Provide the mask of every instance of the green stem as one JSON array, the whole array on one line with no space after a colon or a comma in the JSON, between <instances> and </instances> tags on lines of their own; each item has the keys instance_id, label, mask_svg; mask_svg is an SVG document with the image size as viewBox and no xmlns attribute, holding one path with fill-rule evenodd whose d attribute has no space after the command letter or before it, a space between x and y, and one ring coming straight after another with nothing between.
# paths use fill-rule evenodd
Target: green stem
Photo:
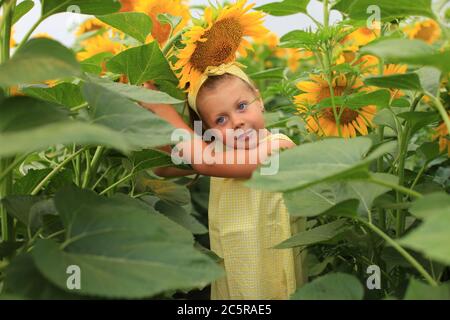
<instances>
[{"instance_id":1,"label":"green stem","mask_svg":"<svg viewBox=\"0 0 450 320\"><path fill-rule=\"evenodd\" d=\"M427 92L426 93L433 102L441 116L443 120L447 127L448 132L450 133L450 118L441 102L439 98L435 97L431 94Z\"/></svg>"},{"instance_id":2,"label":"green stem","mask_svg":"<svg viewBox=\"0 0 450 320\"><path fill-rule=\"evenodd\" d=\"M100 191L99 195L102 195L108 192L109 191L122 183L127 180L134 176L137 173L132 172L111 185L105 189L101 192Z\"/></svg>"},{"instance_id":3,"label":"green stem","mask_svg":"<svg viewBox=\"0 0 450 320\"><path fill-rule=\"evenodd\" d=\"M36 195L51 178L57 173L68 163L73 159L76 157L86 149L82 148L68 157L51 171L33 190L30 195Z\"/></svg>"},{"instance_id":4,"label":"green stem","mask_svg":"<svg viewBox=\"0 0 450 320\"><path fill-rule=\"evenodd\" d=\"M361 219L357 220L365 225L382 238L396 250L416 269L427 281L430 285L435 287L439 285L438 284L423 267L423 266L402 247L394 240L377 227L376 226L365 221Z\"/></svg>"},{"instance_id":5,"label":"green stem","mask_svg":"<svg viewBox=\"0 0 450 320\"><path fill-rule=\"evenodd\" d=\"M16 157L14 161L2 172L0 174L0 184L2 183L4 179L6 179L11 172L16 168L18 164L22 163L24 159L29 155L26 154L20 157Z\"/></svg>"},{"instance_id":6,"label":"green stem","mask_svg":"<svg viewBox=\"0 0 450 320\"><path fill-rule=\"evenodd\" d=\"M83 109L89 106L90 105L86 102L87 103L84 103L80 105L73 107L70 109L72 112L77 111L81 109Z\"/></svg>"},{"instance_id":7,"label":"green stem","mask_svg":"<svg viewBox=\"0 0 450 320\"><path fill-rule=\"evenodd\" d=\"M94 184L91 188L91 190L95 190L95 189L97 186L101 181L109 172L112 168L112 164L111 166L109 166L96 182Z\"/></svg>"},{"instance_id":8,"label":"green stem","mask_svg":"<svg viewBox=\"0 0 450 320\"><path fill-rule=\"evenodd\" d=\"M381 185L394 190L400 191L400 192L413 197L415 198L419 198L423 197L423 195L415 191L402 186L381 180L380 180L376 178L372 177L368 180L370 181L377 184Z\"/></svg>"},{"instance_id":9,"label":"green stem","mask_svg":"<svg viewBox=\"0 0 450 320\"><path fill-rule=\"evenodd\" d=\"M323 3L323 7L324 23L324 27L327 28L329 27L329 14L328 5L329 1L328 0L324 0Z\"/></svg>"},{"instance_id":10,"label":"green stem","mask_svg":"<svg viewBox=\"0 0 450 320\"><path fill-rule=\"evenodd\" d=\"M92 180L92 175L96 173L98 168L99 163L105 149L106 148L102 146L98 146L96 150L92 160L90 164L87 164L88 168L86 172L85 181L84 179L82 188L87 188L89 185L91 178Z\"/></svg>"},{"instance_id":11,"label":"green stem","mask_svg":"<svg viewBox=\"0 0 450 320\"><path fill-rule=\"evenodd\" d=\"M28 31L25 35L24 37L19 44L16 49L16 51L18 50L27 42L31 35L35 30L42 22L42 21L46 19L46 16L44 16L40 18L39 19Z\"/></svg>"},{"instance_id":12,"label":"green stem","mask_svg":"<svg viewBox=\"0 0 450 320\"><path fill-rule=\"evenodd\" d=\"M168 52L169 52L171 48L173 43L184 33L186 29L183 29L181 30L170 38L165 45L162 50L162 54L163 52L164 56L166 56Z\"/></svg>"},{"instance_id":13,"label":"green stem","mask_svg":"<svg viewBox=\"0 0 450 320\"><path fill-rule=\"evenodd\" d=\"M410 189L414 189L414 188L418 182L421 176L422 176L428 165L428 162L426 162L421 168L417 175L416 176L411 186L410 185Z\"/></svg>"},{"instance_id":14,"label":"green stem","mask_svg":"<svg viewBox=\"0 0 450 320\"><path fill-rule=\"evenodd\" d=\"M82 186L82 188L86 188L91 175L91 157L89 148L88 147L85 151L86 168L84 174Z\"/></svg>"},{"instance_id":15,"label":"green stem","mask_svg":"<svg viewBox=\"0 0 450 320\"><path fill-rule=\"evenodd\" d=\"M384 209L382 208L378 208L379 223L382 230L386 230L386 214ZM377 160L377 172L383 172L384 170L383 161L383 157L379 157ZM377 130L378 130L379 141L383 141L384 139L384 126L380 125Z\"/></svg>"},{"instance_id":16,"label":"green stem","mask_svg":"<svg viewBox=\"0 0 450 320\"><path fill-rule=\"evenodd\" d=\"M0 31L2 38L0 52L0 64L10 59L10 41L12 24L12 20L16 3L16 0L10 0L9 2L5 2L3 9L4 16ZM0 184L0 200L9 195L12 190L13 179L12 170L10 170L11 166L14 161L15 157L0 159L0 172L2 176L2 180ZM3 241L11 241L15 239L14 219L9 217L5 208L1 202L0 204L1 234ZM9 89L7 86L4 91L6 96L9 96ZM4 177L3 174L4 171L8 171Z\"/></svg>"}]
</instances>

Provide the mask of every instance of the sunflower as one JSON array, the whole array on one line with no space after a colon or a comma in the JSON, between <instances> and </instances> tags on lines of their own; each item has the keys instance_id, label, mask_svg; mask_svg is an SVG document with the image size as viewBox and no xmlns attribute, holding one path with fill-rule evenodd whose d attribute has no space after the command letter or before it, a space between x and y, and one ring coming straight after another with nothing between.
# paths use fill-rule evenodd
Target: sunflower
<instances>
[{"instance_id":1,"label":"sunflower","mask_svg":"<svg viewBox=\"0 0 450 320\"><path fill-rule=\"evenodd\" d=\"M369 43L375 39L380 36L380 28L371 28L363 27L357 29L344 37L340 42L343 47L343 51L349 51L356 52L361 47Z\"/></svg>"},{"instance_id":2,"label":"sunflower","mask_svg":"<svg viewBox=\"0 0 450 320\"><path fill-rule=\"evenodd\" d=\"M339 131L332 107L326 107L316 111L310 107L331 96L329 84L326 80L324 75L310 75L311 81L302 81L297 84L298 88L305 92L294 97L294 101L300 114L306 114L307 127L310 132L314 132L324 136L338 136ZM372 105L368 105L358 110L355 110L337 105L336 110L340 115L340 128L343 137L347 138L356 136L358 132L362 135L368 135L368 128L373 126L372 121L376 112L376 106ZM360 79L356 79L353 84L349 84L349 82L344 75L339 75L333 78L332 84L334 96L341 96L349 90L354 92L362 90L363 83Z\"/></svg>"},{"instance_id":3,"label":"sunflower","mask_svg":"<svg viewBox=\"0 0 450 320\"><path fill-rule=\"evenodd\" d=\"M163 1L159 0L137 0L133 7L135 11L146 13L151 19L153 23L151 34L152 38L157 40L160 45L163 45L168 40L171 30L171 25L161 23L157 18L159 14L163 14L165 13L182 18L181 22L176 27L173 33L177 33L186 26L190 19L189 7L184 0L167 0Z\"/></svg>"},{"instance_id":4,"label":"sunflower","mask_svg":"<svg viewBox=\"0 0 450 320\"><path fill-rule=\"evenodd\" d=\"M239 52L244 58L247 54L247 51L252 49L251 43L243 37L252 37L256 40L260 38L264 38L269 31L262 25L265 14L259 11L249 12L255 4L246 5L246 0L238 0L236 3L220 8L213 14L213 10L209 7L205 9L205 14L206 26L193 26L190 30L185 33L184 48L180 50L177 56L179 59L175 65L175 70L182 69L178 75L180 78L180 87L184 88L188 82L192 89L200 79L202 74L208 66L218 66L225 63L230 63L236 59L236 52Z\"/></svg>"},{"instance_id":5,"label":"sunflower","mask_svg":"<svg viewBox=\"0 0 450 320\"><path fill-rule=\"evenodd\" d=\"M129 12L134 10L134 3L132 3L136 1L130 0L119 0L121 4L121 7L120 12Z\"/></svg>"},{"instance_id":6,"label":"sunflower","mask_svg":"<svg viewBox=\"0 0 450 320\"><path fill-rule=\"evenodd\" d=\"M101 21L95 18L92 18L85 20L78 28L75 35L79 36L85 33L93 31L102 29L103 28L109 28L109 26Z\"/></svg>"},{"instance_id":7,"label":"sunflower","mask_svg":"<svg viewBox=\"0 0 450 320\"><path fill-rule=\"evenodd\" d=\"M450 147L449 132L447 127L445 123L443 122L435 129L435 133L433 137L433 140L439 139L439 147L441 153L447 149L447 153L450 158ZM449 115L450 118L450 112L448 115Z\"/></svg>"},{"instance_id":8,"label":"sunflower","mask_svg":"<svg viewBox=\"0 0 450 320\"><path fill-rule=\"evenodd\" d=\"M405 65L388 64L384 66L383 75L385 76L398 74L402 74L406 73L408 65ZM389 89L391 93L391 97L395 99L397 99L403 96L404 96L404 92L398 89Z\"/></svg>"},{"instance_id":9,"label":"sunflower","mask_svg":"<svg viewBox=\"0 0 450 320\"><path fill-rule=\"evenodd\" d=\"M279 58L286 58L288 67L289 68L291 72L293 72L297 71L300 66L300 61L311 57L314 55L313 52L306 50L291 48L280 48L275 51L275 56Z\"/></svg>"},{"instance_id":10,"label":"sunflower","mask_svg":"<svg viewBox=\"0 0 450 320\"><path fill-rule=\"evenodd\" d=\"M101 53L105 52L109 52L115 55L122 51L124 47L121 43L115 42L110 38L108 34L104 34L96 36L83 41L84 51L78 52L77 55L78 60L82 61L95 55Z\"/></svg>"},{"instance_id":11,"label":"sunflower","mask_svg":"<svg viewBox=\"0 0 450 320\"><path fill-rule=\"evenodd\" d=\"M263 37L255 39L253 42L258 45L265 45L269 47L269 48L273 50L276 49L279 44L279 39L278 35L272 32L269 32Z\"/></svg>"},{"instance_id":12,"label":"sunflower","mask_svg":"<svg viewBox=\"0 0 450 320\"><path fill-rule=\"evenodd\" d=\"M429 44L434 43L439 38L441 34L441 30L437 22L429 18L428 20L417 22L412 26L408 26L404 28L404 30L410 39L417 39L422 40Z\"/></svg>"}]
</instances>

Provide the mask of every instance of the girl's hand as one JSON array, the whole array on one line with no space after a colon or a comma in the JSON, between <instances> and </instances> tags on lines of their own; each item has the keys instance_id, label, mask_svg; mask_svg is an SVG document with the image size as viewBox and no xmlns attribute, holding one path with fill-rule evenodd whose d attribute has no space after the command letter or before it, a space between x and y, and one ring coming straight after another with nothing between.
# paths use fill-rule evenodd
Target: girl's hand
<instances>
[{"instance_id":1,"label":"girl's hand","mask_svg":"<svg viewBox=\"0 0 450 320\"><path fill-rule=\"evenodd\" d=\"M171 105L163 104L153 104L141 102L139 104L148 110L158 115L163 115L164 113L171 112L175 111L175 110ZM158 89L153 82L154 81L148 81L143 84L143 87L152 90L158 91Z\"/></svg>"}]
</instances>

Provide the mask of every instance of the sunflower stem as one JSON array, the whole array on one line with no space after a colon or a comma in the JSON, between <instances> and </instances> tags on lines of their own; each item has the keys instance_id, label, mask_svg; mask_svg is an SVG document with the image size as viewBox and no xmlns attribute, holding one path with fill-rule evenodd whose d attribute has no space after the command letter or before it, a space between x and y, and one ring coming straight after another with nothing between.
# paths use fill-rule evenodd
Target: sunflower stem
<instances>
[{"instance_id":1,"label":"sunflower stem","mask_svg":"<svg viewBox=\"0 0 450 320\"><path fill-rule=\"evenodd\" d=\"M163 55L166 56L168 52L169 52L171 48L173 43L184 33L186 29L182 29L170 38L165 45L162 50Z\"/></svg>"},{"instance_id":2,"label":"sunflower stem","mask_svg":"<svg viewBox=\"0 0 450 320\"><path fill-rule=\"evenodd\" d=\"M81 153L86 150L84 149L86 148L82 148L68 157L52 170L39 184L35 187L31 193L31 195L36 195L53 176L61 170L64 166L75 158Z\"/></svg>"},{"instance_id":3,"label":"sunflower stem","mask_svg":"<svg viewBox=\"0 0 450 320\"><path fill-rule=\"evenodd\" d=\"M394 240L377 227L371 223L367 222L362 219L356 219L360 222L366 226L382 238L388 243L408 261L426 280L430 285L435 287L439 285L433 278L416 259L412 256L401 246Z\"/></svg>"},{"instance_id":4,"label":"sunflower stem","mask_svg":"<svg viewBox=\"0 0 450 320\"><path fill-rule=\"evenodd\" d=\"M12 24L12 20L16 4L16 0L11 0L9 1L5 1L3 9L4 15L0 29L1 40L0 57L0 64L6 62L10 57L10 44ZM0 159L0 172L9 171L2 178L3 181L0 182L0 200L7 196L12 192L13 180L12 170L10 169L15 162L15 156L12 157ZM6 208L0 201L1 236L3 241L13 241L15 238L14 219L8 216ZM6 87L4 91L6 96L10 95L9 87Z\"/></svg>"}]
</instances>

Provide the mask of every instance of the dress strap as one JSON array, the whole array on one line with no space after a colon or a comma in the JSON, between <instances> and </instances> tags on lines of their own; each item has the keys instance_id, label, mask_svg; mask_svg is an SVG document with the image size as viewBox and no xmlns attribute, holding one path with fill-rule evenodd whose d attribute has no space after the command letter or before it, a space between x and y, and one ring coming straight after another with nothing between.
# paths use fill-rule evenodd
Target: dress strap
<instances>
[{"instance_id":1,"label":"dress strap","mask_svg":"<svg viewBox=\"0 0 450 320\"><path fill-rule=\"evenodd\" d=\"M289 141L293 142L287 135L280 133L275 133L277 134L272 134L264 138L262 141L268 140L269 141L278 140L276 139Z\"/></svg>"}]
</instances>

